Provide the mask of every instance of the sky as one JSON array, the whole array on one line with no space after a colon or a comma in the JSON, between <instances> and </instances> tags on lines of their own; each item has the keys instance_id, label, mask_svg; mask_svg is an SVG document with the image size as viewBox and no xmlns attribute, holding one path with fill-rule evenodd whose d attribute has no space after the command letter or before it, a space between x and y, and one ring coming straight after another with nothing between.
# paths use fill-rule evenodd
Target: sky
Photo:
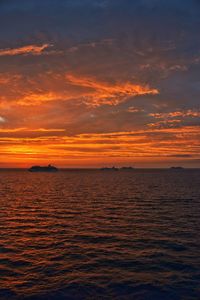
<instances>
[{"instance_id":1,"label":"sky","mask_svg":"<svg viewBox=\"0 0 200 300\"><path fill-rule=\"evenodd\" d=\"M0 167L26 167L36 164L53 164L59 167L82 167L127 166L160 168L173 166L200 167L200 0L41 0L0 0Z\"/></svg>"}]
</instances>

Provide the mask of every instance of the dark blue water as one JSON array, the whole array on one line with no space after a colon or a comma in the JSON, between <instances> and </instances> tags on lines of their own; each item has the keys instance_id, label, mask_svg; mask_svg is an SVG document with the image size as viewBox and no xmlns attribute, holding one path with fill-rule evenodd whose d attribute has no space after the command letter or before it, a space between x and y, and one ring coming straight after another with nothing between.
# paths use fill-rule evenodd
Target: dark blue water
<instances>
[{"instance_id":1,"label":"dark blue water","mask_svg":"<svg viewBox=\"0 0 200 300\"><path fill-rule=\"evenodd\" d=\"M14 170L0 172L0 299L138 299L147 300L200 299L200 171L190 170L142 170L113 172L105 171L64 171L54 174L36 174Z\"/></svg>"}]
</instances>

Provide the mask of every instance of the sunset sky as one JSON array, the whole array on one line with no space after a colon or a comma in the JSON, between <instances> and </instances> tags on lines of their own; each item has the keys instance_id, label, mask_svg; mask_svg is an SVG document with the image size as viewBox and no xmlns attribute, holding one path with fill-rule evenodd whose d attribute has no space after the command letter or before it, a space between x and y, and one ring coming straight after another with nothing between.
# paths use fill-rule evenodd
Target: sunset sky
<instances>
[{"instance_id":1,"label":"sunset sky","mask_svg":"<svg viewBox=\"0 0 200 300\"><path fill-rule=\"evenodd\" d=\"M0 0L0 167L27 167L34 164L54 164L59 167L96 167L107 166L166 167L174 165L188 167L200 167L200 1L195 0L41 0Z\"/></svg>"}]
</instances>

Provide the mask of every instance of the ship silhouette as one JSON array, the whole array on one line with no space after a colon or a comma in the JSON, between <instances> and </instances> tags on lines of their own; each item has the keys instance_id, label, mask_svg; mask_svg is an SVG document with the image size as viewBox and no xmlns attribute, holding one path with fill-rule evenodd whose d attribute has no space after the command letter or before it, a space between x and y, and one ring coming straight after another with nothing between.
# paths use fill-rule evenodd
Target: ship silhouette
<instances>
[{"instance_id":1,"label":"ship silhouette","mask_svg":"<svg viewBox=\"0 0 200 300\"><path fill-rule=\"evenodd\" d=\"M47 172L51 173L59 171L58 170L56 167L49 164L48 166L32 166L31 169L30 167L28 171L31 172Z\"/></svg>"}]
</instances>

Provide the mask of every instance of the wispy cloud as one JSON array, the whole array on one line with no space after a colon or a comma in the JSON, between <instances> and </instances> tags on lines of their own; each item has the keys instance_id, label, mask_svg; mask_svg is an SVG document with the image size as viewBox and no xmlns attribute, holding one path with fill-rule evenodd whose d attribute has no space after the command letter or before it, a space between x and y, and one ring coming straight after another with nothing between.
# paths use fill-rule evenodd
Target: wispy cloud
<instances>
[{"instance_id":1,"label":"wispy cloud","mask_svg":"<svg viewBox=\"0 0 200 300\"><path fill-rule=\"evenodd\" d=\"M68 51L69 53L73 53L76 52L81 51L85 48L93 48L93 49L98 47L101 46L112 46L115 41L114 39L104 39L102 40L96 41L92 41L88 43L82 43L69 48Z\"/></svg>"},{"instance_id":2,"label":"wispy cloud","mask_svg":"<svg viewBox=\"0 0 200 300\"><path fill-rule=\"evenodd\" d=\"M200 117L200 111L198 110L193 110L189 109L191 110L179 111L175 111L167 113L154 113L148 114L151 116L157 119L166 119L178 117L189 117L196 118Z\"/></svg>"},{"instance_id":3,"label":"wispy cloud","mask_svg":"<svg viewBox=\"0 0 200 300\"><path fill-rule=\"evenodd\" d=\"M150 88L148 84L144 85L145 84L136 84L129 82L110 83L106 82L100 82L94 78L88 77L81 77L69 74L67 74L66 77L68 83L75 86L89 89L88 92L88 96L90 96L86 101L93 105L98 106L104 104L112 105L116 105L122 102L124 102L127 97L134 97L144 95L159 95L159 90L155 88Z\"/></svg>"},{"instance_id":4,"label":"wispy cloud","mask_svg":"<svg viewBox=\"0 0 200 300\"><path fill-rule=\"evenodd\" d=\"M168 159L176 161L183 159L187 162L191 159L195 159L199 158L199 144L197 138L199 138L199 127L188 126L180 129L150 129L127 132L117 132L101 134L81 134L73 136L67 136L60 130L61 135L58 136L59 129L32 129L20 128L10 131L10 136L3 136L0 138L1 144L1 150L0 157L3 158L9 156L11 160L22 162L26 161L32 163L36 160L41 162L53 160L59 164L64 165L71 161L84 165L91 164L89 165L101 164L106 162L113 163L119 163L125 161L139 162L151 160L160 160L165 162ZM30 134L37 133L37 135L26 137L19 135L24 131ZM2 131L2 134L7 133Z\"/></svg>"},{"instance_id":5,"label":"wispy cloud","mask_svg":"<svg viewBox=\"0 0 200 300\"><path fill-rule=\"evenodd\" d=\"M24 76L17 74L0 74L0 85L2 85L0 99L1 107L6 105L6 103L12 106L20 105L21 106L35 106L43 103L73 100L91 107L98 107L106 104L110 106L119 104L125 102L132 97L148 95L159 95L159 90L151 87L147 84L122 80L120 81L114 80L110 82L107 80L101 81L93 77L84 76L55 72L46 72L38 74L38 77L30 75Z\"/></svg>"},{"instance_id":6,"label":"wispy cloud","mask_svg":"<svg viewBox=\"0 0 200 300\"><path fill-rule=\"evenodd\" d=\"M30 54L33 55L40 55L43 51L51 46L50 44L44 44L39 46L37 45L28 45L17 48L12 48L0 49L0 56L9 56L26 55Z\"/></svg>"},{"instance_id":7,"label":"wispy cloud","mask_svg":"<svg viewBox=\"0 0 200 300\"><path fill-rule=\"evenodd\" d=\"M189 122L194 120L195 118L197 121L200 120L200 110L190 109L188 110L179 110L171 112L157 113L150 113L149 116L154 118L155 120L155 122L148 124L148 126L153 127L173 127L185 122L185 121Z\"/></svg>"},{"instance_id":8,"label":"wispy cloud","mask_svg":"<svg viewBox=\"0 0 200 300\"><path fill-rule=\"evenodd\" d=\"M65 132L65 129L60 129L44 128L30 129L32 128L20 127L22 128L4 129L0 129L0 133L9 133L26 132L35 132L39 133L43 132L47 133L49 132L53 133L58 132Z\"/></svg>"},{"instance_id":9,"label":"wispy cloud","mask_svg":"<svg viewBox=\"0 0 200 300\"><path fill-rule=\"evenodd\" d=\"M177 126L177 125L181 124L181 120L177 119L167 119L165 120L157 121L153 123L149 123L148 126L154 128L172 127L172 128Z\"/></svg>"}]
</instances>

